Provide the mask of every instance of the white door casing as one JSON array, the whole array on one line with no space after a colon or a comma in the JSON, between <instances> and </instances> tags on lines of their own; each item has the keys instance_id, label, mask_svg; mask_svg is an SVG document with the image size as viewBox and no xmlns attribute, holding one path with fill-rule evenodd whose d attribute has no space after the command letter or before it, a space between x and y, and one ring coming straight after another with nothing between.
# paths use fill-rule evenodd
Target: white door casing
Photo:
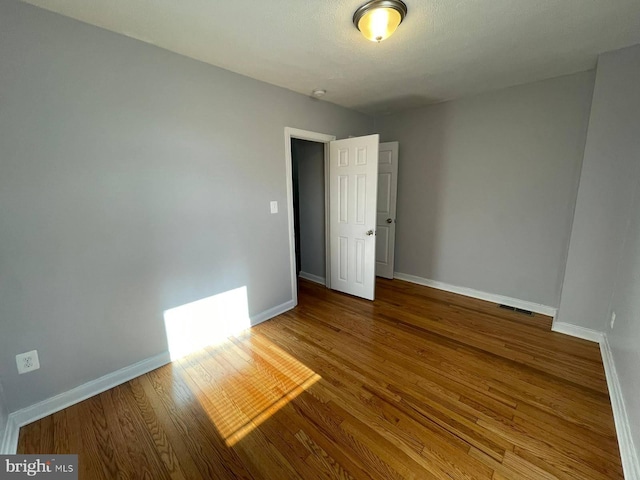
<instances>
[{"instance_id":1,"label":"white door casing","mask_svg":"<svg viewBox=\"0 0 640 480\"><path fill-rule=\"evenodd\" d=\"M379 144L378 173L377 210L376 228L377 232L376 239L376 275L386 278L393 279L394 269L394 256L395 242L398 162L399 142L388 142Z\"/></svg>"},{"instance_id":2,"label":"white door casing","mask_svg":"<svg viewBox=\"0 0 640 480\"><path fill-rule=\"evenodd\" d=\"M336 139L335 136L288 127L285 127L284 131L287 196L287 200L290 261L290 270L292 302L293 306L297 305L297 280L295 246L295 237L293 203L292 157L291 148L291 139L294 138L317 142L325 144L325 157L327 154L326 144ZM325 160L325 190L326 194L325 209L327 213L329 208L327 179L328 177L328 157ZM329 253L329 248L326 248L327 280L327 287L330 288L329 279L330 260ZM326 245L329 245L329 222L328 215L325 215L326 237Z\"/></svg>"},{"instance_id":3,"label":"white door casing","mask_svg":"<svg viewBox=\"0 0 640 480\"><path fill-rule=\"evenodd\" d=\"M378 155L379 135L375 134L330 142L329 182L330 186L330 210L329 214L331 279L331 288L346 293L368 299L373 301L375 294L375 284L376 212L378 169Z\"/></svg>"}]
</instances>

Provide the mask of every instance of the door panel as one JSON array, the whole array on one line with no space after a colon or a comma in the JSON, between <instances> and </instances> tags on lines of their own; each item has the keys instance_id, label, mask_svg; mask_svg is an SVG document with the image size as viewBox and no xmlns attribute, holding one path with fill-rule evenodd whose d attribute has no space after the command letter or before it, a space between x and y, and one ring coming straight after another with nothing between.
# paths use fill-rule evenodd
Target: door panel
<instances>
[{"instance_id":1,"label":"door panel","mask_svg":"<svg viewBox=\"0 0 640 480\"><path fill-rule=\"evenodd\" d=\"M388 264L389 260L388 256L389 254L389 250L388 246L389 242L389 228L387 224L383 225L377 226L376 235L376 262Z\"/></svg>"},{"instance_id":2,"label":"door panel","mask_svg":"<svg viewBox=\"0 0 640 480\"><path fill-rule=\"evenodd\" d=\"M394 270L394 259L396 219L397 181L399 144L396 142L380 143L379 150L379 158L376 225L377 234L376 255L376 275L392 279Z\"/></svg>"},{"instance_id":3,"label":"door panel","mask_svg":"<svg viewBox=\"0 0 640 480\"><path fill-rule=\"evenodd\" d=\"M330 163L329 167L330 187L330 213L331 288L367 299L374 300L375 280L376 238L375 233L376 213L379 135L369 135L330 142Z\"/></svg>"},{"instance_id":4,"label":"door panel","mask_svg":"<svg viewBox=\"0 0 640 480\"><path fill-rule=\"evenodd\" d=\"M391 196L392 174L387 172L378 172L378 186L377 209L378 214L384 214L391 215Z\"/></svg>"}]
</instances>

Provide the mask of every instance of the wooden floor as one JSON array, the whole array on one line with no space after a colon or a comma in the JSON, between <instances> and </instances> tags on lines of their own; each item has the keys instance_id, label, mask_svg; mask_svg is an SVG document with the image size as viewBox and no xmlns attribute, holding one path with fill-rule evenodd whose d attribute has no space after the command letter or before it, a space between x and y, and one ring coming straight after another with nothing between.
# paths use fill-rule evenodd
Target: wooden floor
<instances>
[{"instance_id":1,"label":"wooden floor","mask_svg":"<svg viewBox=\"0 0 640 480\"><path fill-rule=\"evenodd\" d=\"M551 332L549 318L504 311L495 305L399 281L379 280L374 304L333 292L308 282L301 281L298 307L220 346L201 351L25 427L19 432L20 453L79 453L81 479L120 478L224 479L229 478L302 479L338 478L345 479L457 478L516 479L622 479L621 464L598 345Z\"/></svg>"}]
</instances>

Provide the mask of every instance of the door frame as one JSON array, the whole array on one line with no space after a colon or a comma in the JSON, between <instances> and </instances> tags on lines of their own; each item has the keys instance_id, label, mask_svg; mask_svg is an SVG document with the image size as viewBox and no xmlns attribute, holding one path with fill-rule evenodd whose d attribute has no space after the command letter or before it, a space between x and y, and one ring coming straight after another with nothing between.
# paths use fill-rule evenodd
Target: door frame
<instances>
[{"instance_id":1,"label":"door frame","mask_svg":"<svg viewBox=\"0 0 640 480\"><path fill-rule=\"evenodd\" d=\"M324 144L324 166L325 200L325 262L326 266L325 275L325 285L330 289L330 265L329 236L329 197L328 193L329 189L328 181L329 155L328 143L332 141L336 140L336 136L298 129L290 127L284 127L285 151L286 177L288 224L291 276L291 281L292 297L294 306L298 304L297 291L296 257L295 252L295 232L293 204L293 179L291 143L292 139L298 139L311 141Z\"/></svg>"}]
</instances>

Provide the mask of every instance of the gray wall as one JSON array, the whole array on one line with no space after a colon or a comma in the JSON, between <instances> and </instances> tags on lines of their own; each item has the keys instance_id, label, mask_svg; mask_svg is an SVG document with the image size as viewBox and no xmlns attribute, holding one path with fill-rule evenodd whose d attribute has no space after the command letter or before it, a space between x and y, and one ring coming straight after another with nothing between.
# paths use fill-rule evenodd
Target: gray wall
<instances>
[{"instance_id":1,"label":"gray wall","mask_svg":"<svg viewBox=\"0 0 640 480\"><path fill-rule=\"evenodd\" d=\"M4 392L1 380L0 383L0 446L2 445L7 423L9 413L4 395Z\"/></svg>"},{"instance_id":2,"label":"gray wall","mask_svg":"<svg viewBox=\"0 0 640 480\"><path fill-rule=\"evenodd\" d=\"M632 54L637 50L624 50L601 56L599 60L593 103L567 264L558 321L565 322L601 331L606 331L611 294L624 241L625 230L631 213L631 205L639 159L638 154L639 122L638 111L637 65L618 60Z\"/></svg>"},{"instance_id":3,"label":"gray wall","mask_svg":"<svg viewBox=\"0 0 640 480\"><path fill-rule=\"evenodd\" d=\"M376 128L381 134L381 141L399 140L402 152L399 166L396 259L395 271L554 307L558 306L591 102L594 77L593 71L525 85L392 115L376 118Z\"/></svg>"},{"instance_id":4,"label":"gray wall","mask_svg":"<svg viewBox=\"0 0 640 480\"><path fill-rule=\"evenodd\" d=\"M0 2L0 371L10 412L167 350L162 314L163 310L246 285L250 313L254 315L291 300L286 194L284 126L343 136L369 134L373 123L369 117L225 71L13 0ZM37 348L42 369L25 375L16 374L15 354ZM269 200L278 200L281 213L269 214Z\"/></svg>"},{"instance_id":5,"label":"gray wall","mask_svg":"<svg viewBox=\"0 0 640 480\"><path fill-rule=\"evenodd\" d=\"M324 145L320 143L294 139L293 144L292 155L298 166L299 199L301 271L324 278L326 261L325 244L325 206L324 163Z\"/></svg>"},{"instance_id":6,"label":"gray wall","mask_svg":"<svg viewBox=\"0 0 640 480\"><path fill-rule=\"evenodd\" d=\"M640 46L604 54L599 58L591 117L579 190L566 274L558 320L598 331L607 332L631 425L635 445L640 447L640 310ZM610 318L613 310L617 316L614 329L610 330Z\"/></svg>"},{"instance_id":7,"label":"gray wall","mask_svg":"<svg viewBox=\"0 0 640 480\"><path fill-rule=\"evenodd\" d=\"M624 401L630 424L633 441L638 456L640 445L640 278L640 172L636 171L636 181L632 213L626 233L624 245L615 282L610 311L616 311L616 319L614 328L609 334L609 340L617 372L620 382ZM636 81L640 83L640 49L636 49L635 61L636 71L635 75ZM640 90L636 82L635 99L636 113L640 112ZM640 147L639 141L635 139L636 164L640 165L638 154ZM636 128L640 129L640 114L635 122Z\"/></svg>"}]
</instances>

